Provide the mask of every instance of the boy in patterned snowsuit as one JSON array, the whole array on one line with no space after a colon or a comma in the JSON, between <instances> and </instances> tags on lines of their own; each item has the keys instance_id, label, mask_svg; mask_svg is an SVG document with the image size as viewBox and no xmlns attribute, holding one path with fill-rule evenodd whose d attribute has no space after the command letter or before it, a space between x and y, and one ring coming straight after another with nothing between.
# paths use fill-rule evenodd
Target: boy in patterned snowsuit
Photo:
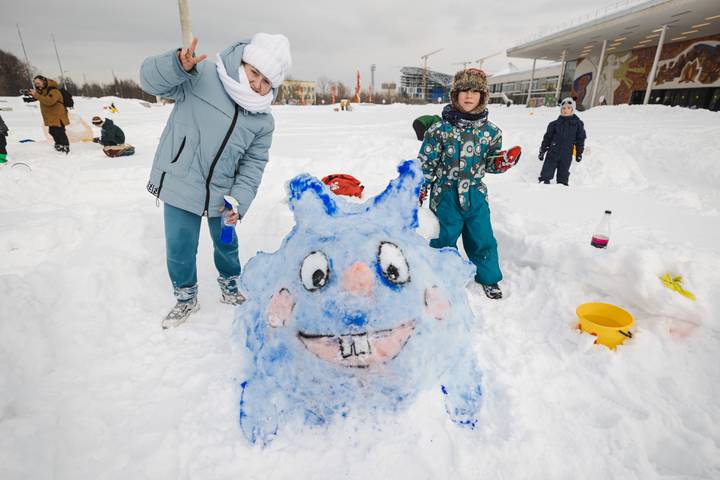
<instances>
[{"instance_id":1,"label":"boy in patterned snowsuit","mask_svg":"<svg viewBox=\"0 0 720 480\"><path fill-rule=\"evenodd\" d=\"M425 134L419 155L425 180L421 194L421 201L429 194L430 208L437 216L440 226L439 237L430 241L433 248L456 247L457 239L462 235L464 248L470 260L476 267L475 281L483 286L486 295L493 299L503 298L498 282L503 278L499 266L496 241L493 235L487 198L487 188L482 180L485 173L501 173L512 167L519 159L508 160L507 155L501 155L502 133L499 127L488 121L487 102L489 95L485 73L477 68L457 72L454 78L451 91L451 103L442 110L442 121L431 126Z\"/></svg>"}]
</instances>

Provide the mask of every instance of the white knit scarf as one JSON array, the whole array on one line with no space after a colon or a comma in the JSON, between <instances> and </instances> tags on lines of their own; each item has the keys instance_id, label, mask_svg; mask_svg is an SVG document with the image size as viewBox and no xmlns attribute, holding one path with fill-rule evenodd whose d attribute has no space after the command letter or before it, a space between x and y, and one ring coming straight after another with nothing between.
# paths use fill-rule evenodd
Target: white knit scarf
<instances>
[{"instance_id":1,"label":"white knit scarf","mask_svg":"<svg viewBox=\"0 0 720 480\"><path fill-rule=\"evenodd\" d=\"M220 55L218 53L216 64L219 77L228 95L240 106L244 109L252 113L269 113L273 98L273 94L272 90L267 94L263 96L252 90L244 69L242 64L239 69L239 83L229 76Z\"/></svg>"}]
</instances>

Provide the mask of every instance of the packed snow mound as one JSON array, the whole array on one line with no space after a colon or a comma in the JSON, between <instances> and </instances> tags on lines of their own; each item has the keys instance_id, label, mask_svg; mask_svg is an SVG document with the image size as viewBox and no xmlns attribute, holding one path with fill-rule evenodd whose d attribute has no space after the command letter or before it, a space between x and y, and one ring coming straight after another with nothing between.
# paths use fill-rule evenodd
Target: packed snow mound
<instances>
[{"instance_id":1,"label":"packed snow mound","mask_svg":"<svg viewBox=\"0 0 720 480\"><path fill-rule=\"evenodd\" d=\"M251 378L254 366L232 339L235 309L220 303L210 237L203 226L197 260L201 308L184 327L163 332L159 324L174 302L165 264L162 211L144 188L158 141L173 105L147 107L137 100L76 98L75 112L88 121L95 114L114 119L137 150L133 157L107 158L96 143L74 143L68 156L56 152L44 140L39 109L24 105L19 97L0 98L1 114L8 127L8 163L0 171L0 479L101 479L371 478L418 479L457 478L718 479L720 470L720 365L717 360L720 343L720 190L720 113L659 106L600 107L578 113L588 132L588 152L571 167L570 187L537 184L537 151L548 123L558 117L558 108L490 107L490 119L503 129L504 146L522 145L524 154L518 165L503 175L485 176L503 276L503 301L489 301L478 286L466 290L475 319L468 338L482 372L483 400L474 431L451 424L436 386L418 391L416 399L393 412L377 411L383 427L360 413L315 429L288 422L265 450L249 446L237 418L243 380ZM422 114L439 114L442 106L360 106L351 112L334 112L331 106L273 106L276 125L269 161L256 200L237 228L242 265L259 251L276 252L296 223L287 201L286 182L304 171L317 178L342 171L362 180L368 198L380 194L397 174L395 159L414 158L420 146L410 124ZM594 344L594 337L577 331L576 306L589 300L615 303L635 315L636 335L614 351ZM600 251L589 246L593 229L606 208L613 211L609 248ZM662 286L659 277L668 272L683 276L683 285L698 297L694 302ZM431 238L437 230L433 214L424 206L418 213L421 233ZM626 163L612 159L632 157L632 171L624 173ZM102 110L114 100L118 113ZM646 183L638 187L636 166Z\"/></svg>"},{"instance_id":2,"label":"packed snow mound","mask_svg":"<svg viewBox=\"0 0 720 480\"><path fill-rule=\"evenodd\" d=\"M381 194L358 205L335 195L319 180L306 174L295 177L289 184L291 206L297 224L273 254L260 253L248 262L240 281L249 299L236 314L236 328L247 347L247 363L254 365L250 378L243 383L240 422L248 441L266 444L289 422L302 419L306 424L324 425L335 417L362 416L366 421L381 420L380 411L394 411L417 398L419 392L435 387L437 395L442 395L450 418L459 425L475 427L481 394L479 370L468 337L475 320L467 302L465 286L472 279L474 268L453 249L434 250L417 232L418 191L423 178L418 161L408 161L399 166L399 175Z\"/></svg>"}]
</instances>

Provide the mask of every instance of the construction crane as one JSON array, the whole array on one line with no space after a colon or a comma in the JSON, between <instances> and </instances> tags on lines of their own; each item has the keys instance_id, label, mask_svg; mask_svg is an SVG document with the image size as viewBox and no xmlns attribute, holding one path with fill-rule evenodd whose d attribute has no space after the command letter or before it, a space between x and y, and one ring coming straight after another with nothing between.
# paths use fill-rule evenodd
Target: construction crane
<instances>
[{"instance_id":1,"label":"construction crane","mask_svg":"<svg viewBox=\"0 0 720 480\"><path fill-rule=\"evenodd\" d=\"M484 57L482 57L474 61L479 64L478 65L479 68L482 68L484 61L488 59L505 53L505 51L501 51Z\"/></svg>"},{"instance_id":2,"label":"construction crane","mask_svg":"<svg viewBox=\"0 0 720 480\"><path fill-rule=\"evenodd\" d=\"M465 61L461 62L456 62L451 64L454 65L461 65L463 66L463 70L467 69L467 65L469 65L473 63L473 61Z\"/></svg>"},{"instance_id":3,"label":"construction crane","mask_svg":"<svg viewBox=\"0 0 720 480\"><path fill-rule=\"evenodd\" d=\"M424 62L423 72L422 87L422 95L424 100L427 100L426 84L427 82L427 61L428 57L437 53L443 50L443 48L436 50L427 54L423 55L420 57Z\"/></svg>"}]
</instances>

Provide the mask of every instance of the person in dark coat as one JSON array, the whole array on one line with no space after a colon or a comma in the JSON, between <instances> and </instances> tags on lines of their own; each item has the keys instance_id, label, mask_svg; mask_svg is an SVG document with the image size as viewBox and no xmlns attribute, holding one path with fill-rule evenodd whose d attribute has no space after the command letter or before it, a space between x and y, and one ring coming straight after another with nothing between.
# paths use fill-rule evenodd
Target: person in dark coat
<instances>
[{"instance_id":1,"label":"person in dark coat","mask_svg":"<svg viewBox=\"0 0 720 480\"><path fill-rule=\"evenodd\" d=\"M1 165L7 162L7 152L6 147L7 143L6 138L9 132L9 130L7 126L0 115L0 165Z\"/></svg>"},{"instance_id":2,"label":"person in dark coat","mask_svg":"<svg viewBox=\"0 0 720 480\"><path fill-rule=\"evenodd\" d=\"M101 127L101 136L93 138L93 143L98 143L103 146L113 146L125 144L125 136L123 131L111 120L107 118L104 119L98 116L94 116L92 119L92 124L97 127Z\"/></svg>"},{"instance_id":3,"label":"person in dark coat","mask_svg":"<svg viewBox=\"0 0 720 480\"><path fill-rule=\"evenodd\" d=\"M575 148L575 158L577 162L581 162L586 136L583 122L574 114L575 108L575 101L569 97L562 100L560 104L561 110L560 116L549 124L541 145L539 153L539 160L544 162L538 179L540 183L549 184L557 169L557 183L568 186L569 172L573 154L573 148Z\"/></svg>"}]
</instances>

